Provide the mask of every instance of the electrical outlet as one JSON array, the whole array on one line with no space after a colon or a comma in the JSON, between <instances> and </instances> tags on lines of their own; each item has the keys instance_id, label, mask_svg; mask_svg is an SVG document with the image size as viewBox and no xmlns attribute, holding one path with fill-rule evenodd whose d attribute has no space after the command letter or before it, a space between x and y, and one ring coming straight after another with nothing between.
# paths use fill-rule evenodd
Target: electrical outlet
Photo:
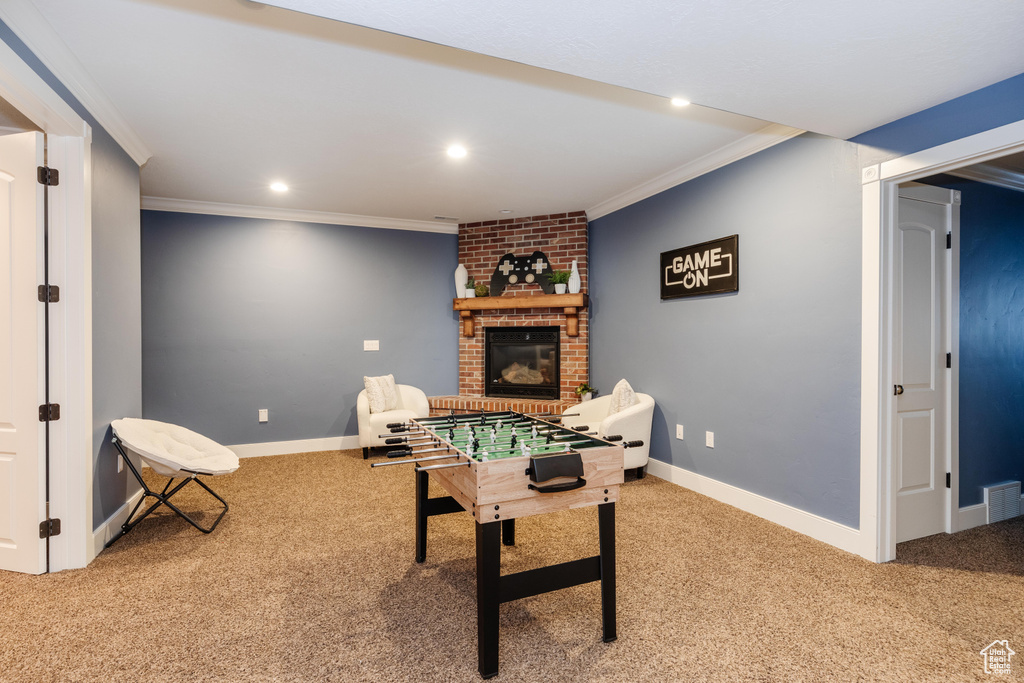
<instances>
[{"instance_id":1,"label":"electrical outlet","mask_svg":"<svg viewBox=\"0 0 1024 683\"><path fill-rule=\"evenodd\" d=\"M714 433L710 431L706 431L706 446L709 448L714 448Z\"/></svg>"},{"instance_id":2,"label":"electrical outlet","mask_svg":"<svg viewBox=\"0 0 1024 683\"><path fill-rule=\"evenodd\" d=\"M363 351L379 351L380 347L379 340L364 340L363 345Z\"/></svg>"},{"instance_id":3,"label":"electrical outlet","mask_svg":"<svg viewBox=\"0 0 1024 683\"><path fill-rule=\"evenodd\" d=\"M684 427L680 424L676 424L676 437L679 441L684 439Z\"/></svg>"},{"instance_id":4,"label":"electrical outlet","mask_svg":"<svg viewBox=\"0 0 1024 683\"><path fill-rule=\"evenodd\" d=\"M259 423L267 423L269 420L269 409L259 409L258 412Z\"/></svg>"},{"instance_id":5,"label":"electrical outlet","mask_svg":"<svg viewBox=\"0 0 1024 683\"><path fill-rule=\"evenodd\" d=\"M119 454L118 453L117 462L117 471L118 473L122 472L124 468L124 464L123 457Z\"/></svg>"}]
</instances>

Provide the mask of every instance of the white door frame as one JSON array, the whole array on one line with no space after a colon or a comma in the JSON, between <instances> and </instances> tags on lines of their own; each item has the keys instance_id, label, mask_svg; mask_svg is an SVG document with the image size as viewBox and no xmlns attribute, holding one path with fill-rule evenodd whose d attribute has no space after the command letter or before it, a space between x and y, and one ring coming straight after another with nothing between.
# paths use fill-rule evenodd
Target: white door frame
<instances>
[{"instance_id":1,"label":"white door frame","mask_svg":"<svg viewBox=\"0 0 1024 683\"><path fill-rule=\"evenodd\" d=\"M895 541L892 533L895 514L895 498L892 494L892 419L893 403L890 378L893 349L892 292L893 276L892 239L897 213L897 188L899 184L1024 150L1024 120L862 169L862 293L860 533L863 545L860 554L878 563L895 559ZM955 508L958 503L955 497L951 499L950 531L957 531ZM953 438L957 435L954 415ZM954 344L958 332L954 329Z\"/></svg>"},{"instance_id":2,"label":"white door frame","mask_svg":"<svg viewBox=\"0 0 1024 683\"><path fill-rule=\"evenodd\" d=\"M50 188L50 282L60 287L62 301L51 308L51 347L56 364L51 364L51 401L62 404L61 419L51 424L50 485L50 517L62 519L61 534L50 539L50 571L83 567L96 556L92 541L92 326L91 297L91 130L87 123L7 45L0 40L0 95L47 134L48 165L60 171L60 185Z\"/></svg>"}]
</instances>

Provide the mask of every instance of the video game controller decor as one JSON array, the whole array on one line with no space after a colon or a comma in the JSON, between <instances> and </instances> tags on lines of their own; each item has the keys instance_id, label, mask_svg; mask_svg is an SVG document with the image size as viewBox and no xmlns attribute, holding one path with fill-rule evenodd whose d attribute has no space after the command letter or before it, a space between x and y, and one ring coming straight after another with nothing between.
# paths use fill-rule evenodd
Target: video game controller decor
<instances>
[{"instance_id":1,"label":"video game controller decor","mask_svg":"<svg viewBox=\"0 0 1024 683\"><path fill-rule=\"evenodd\" d=\"M552 270L551 265L546 256L540 251L536 251L529 256L516 256L510 252L500 258L490 281L490 296L498 296L507 284L538 284L546 295L554 293L554 285L549 282L549 275Z\"/></svg>"}]
</instances>

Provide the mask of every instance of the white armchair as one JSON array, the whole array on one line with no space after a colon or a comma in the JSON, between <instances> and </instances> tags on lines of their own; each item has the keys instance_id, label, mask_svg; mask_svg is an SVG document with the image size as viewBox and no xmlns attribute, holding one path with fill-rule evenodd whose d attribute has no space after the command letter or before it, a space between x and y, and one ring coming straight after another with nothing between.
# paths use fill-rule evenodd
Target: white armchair
<instances>
[{"instance_id":1,"label":"white armchair","mask_svg":"<svg viewBox=\"0 0 1024 683\"><path fill-rule=\"evenodd\" d=\"M655 403L651 395L636 393L637 403L619 412L609 415L608 413L612 397L609 395L583 402L566 410L562 416L562 425L569 427L588 425L591 431L597 431L599 437L614 435L621 435L624 441L643 440L644 446L626 449L624 453L624 469L637 469L637 478L643 478L649 457L652 422Z\"/></svg>"},{"instance_id":2,"label":"white armchair","mask_svg":"<svg viewBox=\"0 0 1024 683\"><path fill-rule=\"evenodd\" d=\"M418 388L408 385L396 384L397 404L395 409L371 414L366 389L360 392L357 398L357 412L359 439L359 444L362 449L364 459L368 458L370 448L386 445L384 435L390 434L387 424L428 416L430 409L425 393Z\"/></svg>"}]
</instances>

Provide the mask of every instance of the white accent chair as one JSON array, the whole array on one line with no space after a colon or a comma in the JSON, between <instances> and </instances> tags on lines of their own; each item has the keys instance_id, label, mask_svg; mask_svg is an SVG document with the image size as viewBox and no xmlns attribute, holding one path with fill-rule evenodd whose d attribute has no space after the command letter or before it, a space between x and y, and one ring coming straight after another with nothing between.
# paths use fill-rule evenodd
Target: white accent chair
<instances>
[{"instance_id":1,"label":"white accent chair","mask_svg":"<svg viewBox=\"0 0 1024 683\"><path fill-rule=\"evenodd\" d=\"M421 389L408 385L396 384L397 405L395 409L377 413L371 413L366 390L362 390L357 397L357 409L359 444L362 449L364 459L369 458L369 449L385 445L385 437L380 436L390 434L387 424L406 421L410 419L429 416L430 408L426 395Z\"/></svg>"},{"instance_id":2,"label":"white accent chair","mask_svg":"<svg viewBox=\"0 0 1024 683\"><path fill-rule=\"evenodd\" d=\"M636 469L637 478L643 478L649 458L651 432L655 400L649 395L636 392L637 403L619 412L609 415L608 411L612 399L610 395L583 402L564 411L562 417L562 425L569 427L588 425L591 431L597 431L599 437L614 435L621 435L623 441L643 440L644 446L624 449L624 469Z\"/></svg>"}]
</instances>

